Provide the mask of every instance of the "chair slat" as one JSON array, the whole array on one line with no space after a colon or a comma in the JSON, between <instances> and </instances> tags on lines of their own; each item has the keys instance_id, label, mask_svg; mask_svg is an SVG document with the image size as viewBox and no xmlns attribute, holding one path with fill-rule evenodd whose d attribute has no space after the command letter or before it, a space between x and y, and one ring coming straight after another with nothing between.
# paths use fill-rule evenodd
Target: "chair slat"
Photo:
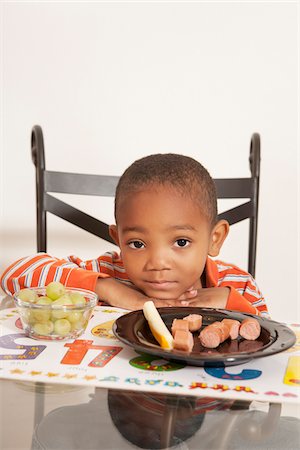
<instances>
[{"instance_id":1,"label":"chair slat","mask_svg":"<svg viewBox=\"0 0 300 450\"><path fill-rule=\"evenodd\" d=\"M94 235L112 243L115 244L109 234L109 225L83 212L48 194L45 194L45 199L44 197L45 204L44 206L45 210L79 227L84 229Z\"/></svg>"},{"instance_id":2,"label":"chair slat","mask_svg":"<svg viewBox=\"0 0 300 450\"><path fill-rule=\"evenodd\" d=\"M255 212L254 210L254 206L252 201L248 202L238 206L219 214L218 217L219 220L224 219L228 221L230 225L237 223L246 219L249 218L253 217Z\"/></svg>"},{"instance_id":3,"label":"chair slat","mask_svg":"<svg viewBox=\"0 0 300 450\"><path fill-rule=\"evenodd\" d=\"M232 198L253 198L253 178L237 178L235 179L214 179L216 187L218 199L219 198L227 199Z\"/></svg>"},{"instance_id":4,"label":"chair slat","mask_svg":"<svg viewBox=\"0 0 300 450\"><path fill-rule=\"evenodd\" d=\"M87 195L114 197L116 188L119 178L118 176L97 175L89 174L67 173L63 172L45 171L44 176L45 174L45 191L50 192Z\"/></svg>"}]
</instances>

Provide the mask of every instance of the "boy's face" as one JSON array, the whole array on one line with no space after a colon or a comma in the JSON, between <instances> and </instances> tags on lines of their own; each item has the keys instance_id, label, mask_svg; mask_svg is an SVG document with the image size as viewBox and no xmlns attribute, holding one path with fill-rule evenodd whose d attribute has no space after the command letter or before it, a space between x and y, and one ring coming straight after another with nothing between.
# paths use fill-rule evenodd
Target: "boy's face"
<instances>
[{"instance_id":1,"label":"boy's face","mask_svg":"<svg viewBox=\"0 0 300 450\"><path fill-rule=\"evenodd\" d=\"M118 224L110 228L111 235L119 245L125 269L130 280L149 297L168 300L179 298L186 290L192 287L197 288L201 287L200 278L203 272L208 254L215 256L219 253L214 250L216 238L215 233L206 217L202 214L197 202L193 202L189 196L182 196L174 189L163 186L157 186L133 193L122 198L118 213Z\"/></svg>"}]
</instances>

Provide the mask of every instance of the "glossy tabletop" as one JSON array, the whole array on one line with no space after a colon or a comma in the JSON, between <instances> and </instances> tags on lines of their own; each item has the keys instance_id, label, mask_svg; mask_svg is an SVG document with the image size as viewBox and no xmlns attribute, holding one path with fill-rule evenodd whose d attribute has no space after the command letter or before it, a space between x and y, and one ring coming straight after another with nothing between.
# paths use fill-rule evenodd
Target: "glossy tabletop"
<instances>
[{"instance_id":1,"label":"glossy tabletop","mask_svg":"<svg viewBox=\"0 0 300 450\"><path fill-rule=\"evenodd\" d=\"M0 446L1 450L50 449L104 449L161 448L192 449L299 449L300 437L300 418L299 405L261 402L251 402L203 397L176 396L119 390L111 390L88 387L0 380L1 404L1 429Z\"/></svg>"}]
</instances>

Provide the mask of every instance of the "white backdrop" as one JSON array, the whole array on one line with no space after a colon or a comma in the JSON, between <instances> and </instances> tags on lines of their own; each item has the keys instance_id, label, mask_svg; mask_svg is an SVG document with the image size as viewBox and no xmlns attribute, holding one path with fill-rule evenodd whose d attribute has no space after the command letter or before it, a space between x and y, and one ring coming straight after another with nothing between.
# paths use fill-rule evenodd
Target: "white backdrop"
<instances>
[{"instance_id":1,"label":"white backdrop","mask_svg":"<svg viewBox=\"0 0 300 450\"><path fill-rule=\"evenodd\" d=\"M119 175L135 159L150 153L165 152L185 153L201 161L214 177L249 176L248 158L251 134L256 131L261 135L262 159L256 279L267 300L272 317L280 321L299 321L299 297L297 164L298 77L297 2L11 2L1 3L1 250L0 271L17 258L35 252L35 189L34 170L30 154L30 134L33 124L41 124L45 135L47 169ZM55 218L49 218L50 233L48 251L57 256L76 254L84 258L94 257L112 247ZM246 268L247 225L233 226L221 255L223 259ZM111 201L73 199L73 204L83 204L86 211L111 222L113 218Z\"/></svg>"}]
</instances>

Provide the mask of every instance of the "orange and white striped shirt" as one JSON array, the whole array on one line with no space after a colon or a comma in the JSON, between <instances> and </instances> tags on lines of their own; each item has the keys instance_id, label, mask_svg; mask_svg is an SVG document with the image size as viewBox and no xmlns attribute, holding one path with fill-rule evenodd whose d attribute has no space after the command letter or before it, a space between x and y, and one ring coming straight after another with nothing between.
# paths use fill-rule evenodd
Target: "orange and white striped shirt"
<instances>
[{"instance_id":1,"label":"orange and white striped shirt","mask_svg":"<svg viewBox=\"0 0 300 450\"><path fill-rule=\"evenodd\" d=\"M97 279L103 277L112 277L123 283L132 284L127 275L122 260L117 252L108 252L95 259L84 261L73 255L63 259L56 258L44 253L40 253L20 259L8 267L1 276L1 287L8 295L12 295L19 290L25 287L40 287L45 286L52 281L59 281L66 286L80 288L95 291ZM206 287L230 287L230 293L226 305L226 309L250 313L269 317L265 301L253 277L248 273L231 264L207 258L205 270L206 276Z\"/></svg>"}]
</instances>

